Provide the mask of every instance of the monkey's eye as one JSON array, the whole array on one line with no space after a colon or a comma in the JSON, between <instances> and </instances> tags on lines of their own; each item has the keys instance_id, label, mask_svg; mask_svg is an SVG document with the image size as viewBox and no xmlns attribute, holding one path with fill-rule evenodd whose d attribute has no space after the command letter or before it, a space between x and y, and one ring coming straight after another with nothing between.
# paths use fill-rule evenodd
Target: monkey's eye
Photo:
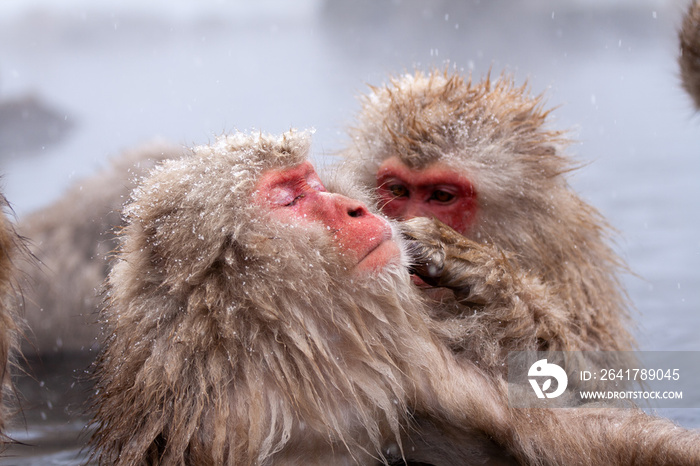
<instances>
[{"instance_id":1,"label":"monkey's eye","mask_svg":"<svg viewBox=\"0 0 700 466\"><path fill-rule=\"evenodd\" d=\"M294 187L278 186L271 189L268 196L269 202L273 205L284 207L293 206L304 195L303 191L292 188Z\"/></svg>"},{"instance_id":2,"label":"monkey's eye","mask_svg":"<svg viewBox=\"0 0 700 466\"><path fill-rule=\"evenodd\" d=\"M430 200L433 200L442 203L446 203L452 201L455 197L454 195L446 191L437 189L439 190L437 190L433 191L430 197Z\"/></svg>"},{"instance_id":3,"label":"monkey's eye","mask_svg":"<svg viewBox=\"0 0 700 466\"><path fill-rule=\"evenodd\" d=\"M399 184L389 185L388 189L394 197L407 197L409 196L409 192L407 188L403 185Z\"/></svg>"}]
</instances>

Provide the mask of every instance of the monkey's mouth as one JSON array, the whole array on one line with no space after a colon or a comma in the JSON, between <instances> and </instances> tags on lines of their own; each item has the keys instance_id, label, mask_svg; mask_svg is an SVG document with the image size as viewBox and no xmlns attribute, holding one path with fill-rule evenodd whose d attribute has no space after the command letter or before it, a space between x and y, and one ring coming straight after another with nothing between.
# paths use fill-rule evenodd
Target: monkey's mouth
<instances>
[{"instance_id":1,"label":"monkey's mouth","mask_svg":"<svg viewBox=\"0 0 700 466\"><path fill-rule=\"evenodd\" d=\"M400 258L400 251L399 247L393 239L393 234L390 227L381 232L381 234L375 239L376 243L370 247L364 256L360 258L355 270L366 271L379 271L389 264L394 262Z\"/></svg>"}]
</instances>

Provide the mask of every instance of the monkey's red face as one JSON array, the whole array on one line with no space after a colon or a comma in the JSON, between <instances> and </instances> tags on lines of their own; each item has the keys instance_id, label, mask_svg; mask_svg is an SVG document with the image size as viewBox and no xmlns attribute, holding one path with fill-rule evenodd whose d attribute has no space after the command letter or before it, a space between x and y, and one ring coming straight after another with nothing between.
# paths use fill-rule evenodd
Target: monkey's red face
<instances>
[{"instance_id":1,"label":"monkey's red face","mask_svg":"<svg viewBox=\"0 0 700 466\"><path fill-rule=\"evenodd\" d=\"M363 203L341 195L327 192L310 162L307 161L298 166L286 169L269 170L262 175L256 186L254 197L255 201L272 210L274 216L284 221L292 221L296 224L321 224L330 232L335 243L347 257L356 272L365 273L381 270L389 263L398 261L400 254L399 248L393 240L392 229L387 221L369 212Z\"/></svg>"},{"instance_id":2,"label":"monkey's red face","mask_svg":"<svg viewBox=\"0 0 700 466\"><path fill-rule=\"evenodd\" d=\"M405 220L416 217L436 218L463 234L467 231L474 222L477 209L476 192L468 179L441 163L435 163L422 170L413 170L404 165L395 155L383 162L377 173L377 188L380 199L380 206L383 212L390 217L400 220Z\"/></svg>"}]
</instances>

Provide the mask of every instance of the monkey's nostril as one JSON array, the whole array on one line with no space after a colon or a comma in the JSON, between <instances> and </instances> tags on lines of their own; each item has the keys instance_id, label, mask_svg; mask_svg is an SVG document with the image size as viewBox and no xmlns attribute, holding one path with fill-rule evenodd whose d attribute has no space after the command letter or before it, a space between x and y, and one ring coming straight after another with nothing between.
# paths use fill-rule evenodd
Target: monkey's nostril
<instances>
[{"instance_id":1,"label":"monkey's nostril","mask_svg":"<svg viewBox=\"0 0 700 466\"><path fill-rule=\"evenodd\" d=\"M353 218L360 217L364 214L364 209L361 207L357 208L349 209L348 211L348 215Z\"/></svg>"}]
</instances>

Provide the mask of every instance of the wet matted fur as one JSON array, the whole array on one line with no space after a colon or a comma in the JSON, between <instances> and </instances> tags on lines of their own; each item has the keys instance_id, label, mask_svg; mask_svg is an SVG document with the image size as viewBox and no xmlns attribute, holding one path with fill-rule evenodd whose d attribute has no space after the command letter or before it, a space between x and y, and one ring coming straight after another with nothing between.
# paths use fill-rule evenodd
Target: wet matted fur
<instances>
[{"instance_id":1,"label":"wet matted fur","mask_svg":"<svg viewBox=\"0 0 700 466\"><path fill-rule=\"evenodd\" d=\"M1 445L8 440L5 436L5 431L9 418L16 408L16 394L13 387L12 377L19 355L19 345L21 337L26 329L19 312L22 304L22 293L18 281L19 274L17 264L24 260L31 262L30 257L23 239L16 232L13 225L8 218L10 206L4 196L0 193L0 385L0 450L4 449Z\"/></svg>"},{"instance_id":2,"label":"wet matted fur","mask_svg":"<svg viewBox=\"0 0 700 466\"><path fill-rule=\"evenodd\" d=\"M549 115L542 96L531 96L527 85L516 86L512 77L504 74L494 80L488 77L476 83L457 72L430 70L391 78L387 84L374 88L365 96L355 125L349 130L350 140L343 154L347 162L343 168L367 187L375 187L378 167L389 157L396 156L408 167L419 170L439 161L467 177L476 191L477 212L471 227L464 234L475 254L490 255L496 270L521 288L521 297L533 298L529 320L522 320L514 306L512 315L502 308L498 320L530 327L514 328L513 332L529 332L531 340L500 344L503 349L536 349L538 338L546 349L573 350L628 350L634 347L627 299L617 276L625 266L609 245L611 229L598 211L580 198L569 186L565 175L576 167L565 151L570 141L564 132L550 128ZM481 351L484 338L473 338L475 333L487 334L494 330L491 313L466 311L452 322L447 318L446 325L451 326L458 341L461 327L464 350L477 352L476 357L488 358L494 351ZM489 305L498 302L505 289L492 288L494 292L481 297ZM444 239L443 243L455 243L452 237Z\"/></svg>"},{"instance_id":3,"label":"wet matted fur","mask_svg":"<svg viewBox=\"0 0 700 466\"><path fill-rule=\"evenodd\" d=\"M294 132L279 137L240 134L224 137L211 146L198 147L181 159L164 163L138 188L125 212L127 220L117 261L108 279L106 305L100 317L105 329L104 347L95 369L93 459L105 464L378 464L401 458L433 464L630 464L690 464L700 456L698 435L635 410L583 409L518 410L509 408L504 379L488 375L443 344L439 328L433 328L426 304L410 282L404 258L370 278L353 277L325 228L277 220L250 200L258 178L267 169L295 166L307 158L308 136Z\"/></svg>"},{"instance_id":4,"label":"wet matted fur","mask_svg":"<svg viewBox=\"0 0 700 466\"><path fill-rule=\"evenodd\" d=\"M443 392L444 376L431 381L420 375L446 367L447 352L439 347L430 331L422 301L409 282L405 260L368 279L351 280L342 253L333 246L324 227L310 228L274 220L250 201L256 181L266 169L295 166L306 159L309 138L293 131L280 137L239 134L223 137L211 146L198 147L182 159L163 163L138 189L125 212L127 222L117 260L107 282L107 304L100 317L105 330L104 349L97 364L95 457L106 464L339 464L381 461L386 448L395 455L410 411L431 403L435 393ZM489 402L460 408L458 416L485 417ZM462 386L476 390L475 382L463 377Z\"/></svg>"}]
</instances>

